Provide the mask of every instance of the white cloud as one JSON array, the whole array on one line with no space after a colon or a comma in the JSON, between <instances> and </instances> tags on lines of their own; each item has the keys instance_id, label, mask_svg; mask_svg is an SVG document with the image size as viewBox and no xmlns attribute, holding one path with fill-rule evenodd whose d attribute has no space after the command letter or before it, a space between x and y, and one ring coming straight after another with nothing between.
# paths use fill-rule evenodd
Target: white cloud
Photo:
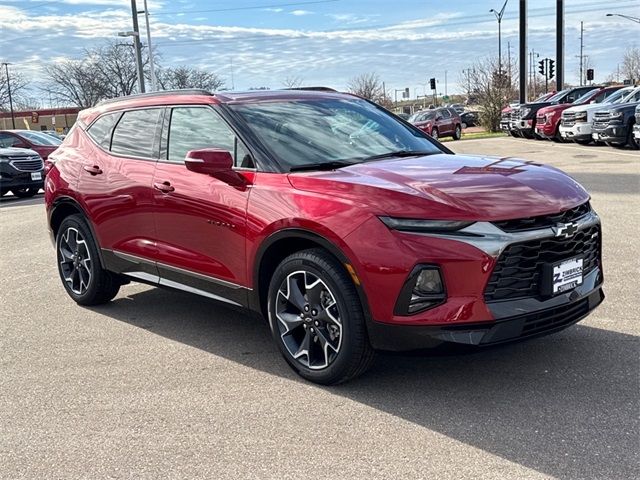
<instances>
[{"instance_id":1,"label":"white cloud","mask_svg":"<svg viewBox=\"0 0 640 480\"><path fill-rule=\"evenodd\" d=\"M302 16L311 15L315 13L310 11L299 9L298 10L294 10L290 12L291 15L298 16Z\"/></svg>"}]
</instances>

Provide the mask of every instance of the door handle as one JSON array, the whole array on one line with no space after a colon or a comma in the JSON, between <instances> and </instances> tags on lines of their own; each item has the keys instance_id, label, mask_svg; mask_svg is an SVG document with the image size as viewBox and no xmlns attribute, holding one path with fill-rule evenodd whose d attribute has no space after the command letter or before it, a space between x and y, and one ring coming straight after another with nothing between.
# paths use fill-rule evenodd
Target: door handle
<instances>
[{"instance_id":1,"label":"door handle","mask_svg":"<svg viewBox=\"0 0 640 480\"><path fill-rule=\"evenodd\" d=\"M83 166L83 169L89 173L94 176L103 173L99 166L95 165L91 166Z\"/></svg>"},{"instance_id":2,"label":"door handle","mask_svg":"<svg viewBox=\"0 0 640 480\"><path fill-rule=\"evenodd\" d=\"M153 183L153 187L163 193L169 193L175 191L175 188L171 185L169 181L165 181L161 183L157 182Z\"/></svg>"}]
</instances>

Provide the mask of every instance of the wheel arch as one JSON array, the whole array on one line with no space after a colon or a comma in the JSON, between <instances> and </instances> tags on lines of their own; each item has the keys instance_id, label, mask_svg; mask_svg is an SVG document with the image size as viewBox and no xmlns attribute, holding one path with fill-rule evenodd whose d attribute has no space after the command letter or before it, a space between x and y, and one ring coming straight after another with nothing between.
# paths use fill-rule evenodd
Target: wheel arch
<instances>
[{"instance_id":1,"label":"wheel arch","mask_svg":"<svg viewBox=\"0 0 640 480\"><path fill-rule=\"evenodd\" d=\"M267 318L267 296L270 278L275 270L282 260L293 253L311 248L323 248L338 260L347 274L351 277L361 302L367 323L371 320L371 316L367 298L354 265L347 255L332 241L314 232L301 228L286 228L272 234L264 240L258 249L254 259L252 275L253 283L253 294L250 299L250 308L261 313ZM351 272L347 265L352 269Z\"/></svg>"},{"instance_id":2,"label":"wheel arch","mask_svg":"<svg viewBox=\"0 0 640 480\"><path fill-rule=\"evenodd\" d=\"M102 253L94 227L86 212L79 202L71 197L67 196L62 196L55 199L50 209L49 218L49 226L54 244L60 226L65 218L75 214L82 215L87 224L97 248L100 264L104 269L104 262L102 257Z\"/></svg>"}]
</instances>

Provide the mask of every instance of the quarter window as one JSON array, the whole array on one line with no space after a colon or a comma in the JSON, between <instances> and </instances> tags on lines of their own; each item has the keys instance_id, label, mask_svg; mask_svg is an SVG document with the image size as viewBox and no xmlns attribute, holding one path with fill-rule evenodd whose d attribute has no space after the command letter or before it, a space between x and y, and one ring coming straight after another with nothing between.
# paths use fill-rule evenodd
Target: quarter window
<instances>
[{"instance_id":1,"label":"quarter window","mask_svg":"<svg viewBox=\"0 0 640 480\"><path fill-rule=\"evenodd\" d=\"M106 150L110 150L111 138L113 129L120 115L120 112L116 113L112 113L104 115L96 120L87 131L90 137L99 145Z\"/></svg>"},{"instance_id":2,"label":"quarter window","mask_svg":"<svg viewBox=\"0 0 640 480\"><path fill-rule=\"evenodd\" d=\"M133 157L154 158L154 146L158 121L161 113L161 109L155 108L156 109L133 110L125 112L116 126L111 144L111 151L118 154Z\"/></svg>"},{"instance_id":3,"label":"quarter window","mask_svg":"<svg viewBox=\"0 0 640 480\"><path fill-rule=\"evenodd\" d=\"M217 148L229 151L234 159L234 165L241 167L254 167L249 152L237 138L235 134L220 116L208 107L179 107L172 110L171 120L168 139L168 161L179 163L183 163L187 153L192 150L208 148Z\"/></svg>"}]
</instances>

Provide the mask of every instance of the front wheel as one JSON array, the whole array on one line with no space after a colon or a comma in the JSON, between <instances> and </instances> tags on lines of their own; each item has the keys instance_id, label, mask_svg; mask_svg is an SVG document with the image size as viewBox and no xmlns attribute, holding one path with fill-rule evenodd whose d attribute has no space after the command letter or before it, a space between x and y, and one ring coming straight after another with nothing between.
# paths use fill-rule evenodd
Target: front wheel
<instances>
[{"instance_id":1,"label":"front wheel","mask_svg":"<svg viewBox=\"0 0 640 480\"><path fill-rule=\"evenodd\" d=\"M437 140L438 138L439 140L439 133L437 128L433 128L431 132L431 137Z\"/></svg>"},{"instance_id":2,"label":"front wheel","mask_svg":"<svg viewBox=\"0 0 640 480\"><path fill-rule=\"evenodd\" d=\"M103 269L100 263L97 245L86 222L81 215L72 215L64 219L57 232L56 239L56 246L59 274L65 289L71 298L78 304L87 306L103 304L114 298L118 292L121 284L115 275Z\"/></svg>"},{"instance_id":3,"label":"front wheel","mask_svg":"<svg viewBox=\"0 0 640 480\"><path fill-rule=\"evenodd\" d=\"M21 198L27 198L35 196L39 190L39 188L28 188L24 187L26 188L18 188L12 189L12 192L16 197Z\"/></svg>"},{"instance_id":4,"label":"front wheel","mask_svg":"<svg viewBox=\"0 0 640 480\"><path fill-rule=\"evenodd\" d=\"M273 274L268 293L268 307L269 321L273 337L287 362L302 377L313 382L326 385L344 382L361 374L369 368L374 356L374 352L368 341L363 310L359 297L351 280L340 263L323 249L309 249L294 254L284 259Z\"/></svg>"},{"instance_id":5,"label":"front wheel","mask_svg":"<svg viewBox=\"0 0 640 480\"><path fill-rule=\"evenodd\" d=\"M461 126L459 125L457 125L454 132L453 137L454 140L460 140L461 138L462 133Z\"/></svg>"},{"instance_id":6,"label":"front wheel","mask_svg":"<svg viewBox=\"0 0 640 480\"><path fill-rule=\"evenodd\" d=\"M631 148L636 150L640 148L640 144L635 138L633 132L633 125L635 124L629 124L628 130L628 134L627 145Z\"/></svg>"}]
</instances>

